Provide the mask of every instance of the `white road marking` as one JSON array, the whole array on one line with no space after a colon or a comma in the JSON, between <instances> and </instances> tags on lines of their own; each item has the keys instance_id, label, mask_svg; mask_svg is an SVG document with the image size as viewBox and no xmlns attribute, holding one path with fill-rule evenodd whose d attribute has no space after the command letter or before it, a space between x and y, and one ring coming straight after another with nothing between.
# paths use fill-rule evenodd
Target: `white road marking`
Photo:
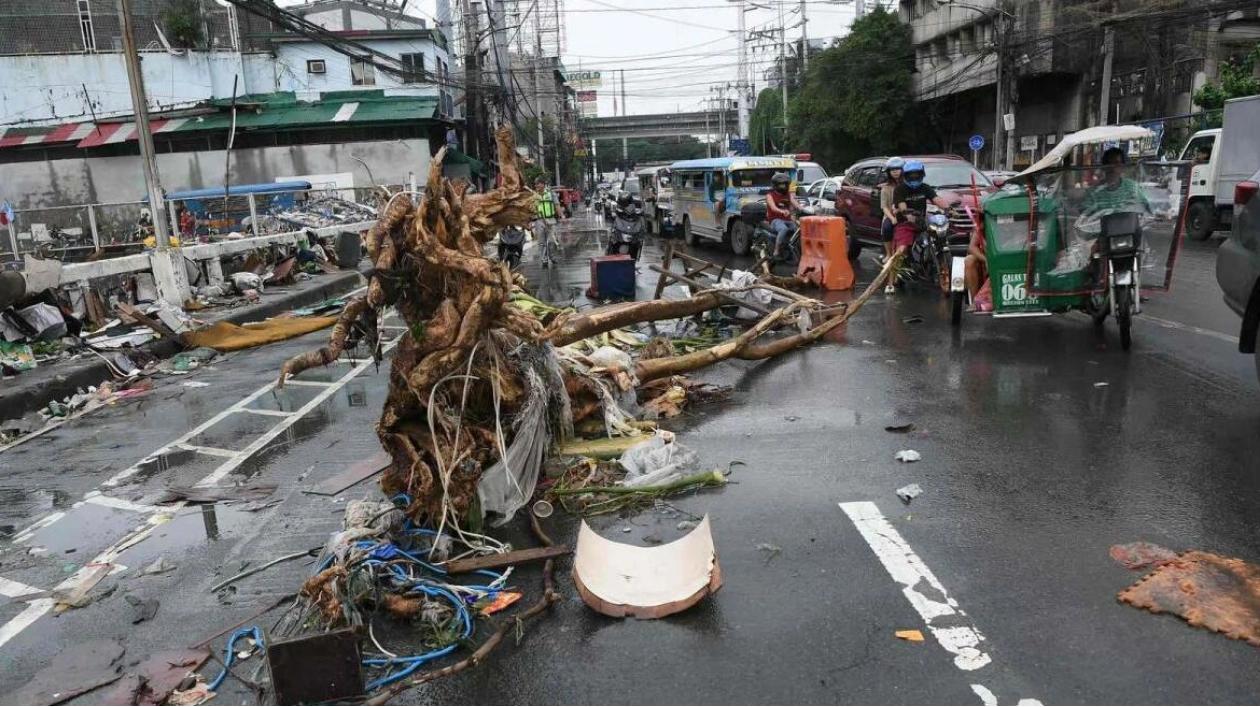
<instances>
[{"instance_id":1,"label":"white road marking","mask_svg":"<svg viewBox=\"0 0 1260 707\"><path fill-rule=\"evenodd\" d=\"M1240 342L1238 337L1173 321L1151 316L1146 314L1142 314L1135 321L1147 320L1160 326L1166 328L1190 332L1213 338L1236 345Z\"/></svg>"},{"instance_id":2,"label":"white road marking","mask_svg":"<svg viewBox=\"0 0 1260 707\"><path fill-rule=\"evenodd\" d=\"M187 444L175 445L180 449L211 456L227 457L231 457L238 453L236 450L230 450L219 448Z\"/></svg>"},{"instance_id":3,"label":"white road marking","mask_svg":"<svg viewBox=\"0 0 1260 707\"><path fill-rule=\"evenodd\" d=\"M137 503L123 499L105 495L97 491L91 491L82 503L88 503L103 507L145 514L164 512L168 509L162 507ZM81 505L77 503L75 507Z\"/></svg>"},{"instance_id":4,"label":"white road marking","mask_svg":"<svg viewBox=\"0 0 1260 707\"><path fill-rule=\"evenodd\" d=\"M0 577L0 596L11 598L40 593L41 590L19 582Z\"/></svg>"},{"instance_id":5,"label":"white road marking","mask_svg":"<svg viewBox=\"0 0 1260 707\"><path fill-rule=\"evenodd\" d=\"M867 502L839 503L895 582L902 585L902 592L922 618L941 647L954 655L954 663L958 668L968 671L979 669L992 662L990 656L981 649L984 638L931 571L881 513L874 503Z\"/></svg>"},{"instance_id":6,"label":"white road marking","mask_svg":"<svg viewBox=\"0 0 1260 707\"><path fill-rule=\"evenodd\" d=\"M304 416L333 395L348 382L373 364L370 359L353 368L335 382L321 384L325 388L308 403L282 420L271 430L240 451L214 450L207 453L230 452L233 456L195 485L199 487L212 486ZM187 504L183 501L159 508L140 525L57 585L53 591L71 589L90 574L97 564L115 564L115 571L121 568L115 561L122 553L146 539L157 527L169 520ZM174 449L192 449L199 452L214 449L187 444L189 440L213 426L229 415L242 411L247 405L276 386L273 382L262 387L174 441L164 445L140 462L120 472L102 484L102 488L116 485L138 471L142 465ZM23 612L0 627L0 647L19 635L56 606L53 599L40 599L31 602ZM37 521L16 536L13 542L25 542L39 530L65 517L65 512L57 511ZM85 501L111 506L113 501L95 501L101 494L100 488L85 494ZM383 352L389 352L399 341L395 338L384 345ZM112 500L135 507L141 506L119 499Z\"/></svg>"},{"instance_id":7,"label":"white road marking","mask_svg":"<svg viewBox=\"0 0 1260 707\"><path fill-rule=\"evenodd\" d=\"M320 387L327 387L335 384L334 383L325 381L301 380L287 380L285 384L287 386L297 386Z\"/></svg>"},{"instance_id":8,"label":"white road marking","mask_svg":"<svg viewBox=\"0 0 1260 707\"><path fill-rule=\"evenodd\" d=\"M984 707L1000 707L997 694L993 694L993 690L983 686L983 684L972 684L971 691L978 695ZM1038 699L1025 698L1016 703L1016 707L1047 707Z\"/></svg>"}]
</instances>

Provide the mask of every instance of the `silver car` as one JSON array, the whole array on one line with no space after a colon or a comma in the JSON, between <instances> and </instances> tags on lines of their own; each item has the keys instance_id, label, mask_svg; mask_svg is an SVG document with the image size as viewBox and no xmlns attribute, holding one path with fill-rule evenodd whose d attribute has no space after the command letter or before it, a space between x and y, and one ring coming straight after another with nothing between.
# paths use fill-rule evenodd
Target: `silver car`
<instances>
[{"instance_id":1,"label":"silver car","mask_svg":"<svg viewBox=\"0 0 1260 707\"><path fill-rule=\"evenodd\" d=\"M1234 197L1234 217L1231 237L1219 247L1216 267L1217 279L1223 293L1226 304L1243 317L1239 348L1241 353L1255 355L1257 375L1260 379L1260 199L1255 198L1260 190L1260 171L1247 180L1236 185Z\"/></svg>"}]
</instances>

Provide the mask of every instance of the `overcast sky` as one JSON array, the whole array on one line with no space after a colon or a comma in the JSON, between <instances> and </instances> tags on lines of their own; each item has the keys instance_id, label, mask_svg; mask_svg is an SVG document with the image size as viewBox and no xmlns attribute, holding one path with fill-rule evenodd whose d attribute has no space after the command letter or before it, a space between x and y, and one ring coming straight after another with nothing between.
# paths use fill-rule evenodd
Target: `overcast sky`
<instances>
[{"instance_id":1,"label":"overcast sky","mask_svg":"<svg viewBox=\"0 0 1260 707\"><path fill-rule=\"evenodd\" d=\"M568 70L602 70L604 84L599 90L599 116L614 115L614 88L620 92L620 72L624 69L626 106L617 98L617 111L633 114L696 111L717 94L709 87L734 82L737 77L737 9L731 0L565 0L566 39L563 60ZM831 39L846 33L854 17L853 0L807 0L805 6L810 40ZM778 30L780 5L773 0L748 0L747 30ZM765 86L765 76L779 50L776 42L764 38L760 48L750 45L748 57L756 90ZM781 5L789 43L800 39L801 33L801 1L787 0ZM411 0L408 8L434 24L435 0ZM301 4L301 0L281 0L280 5ZM451 0L453 6L458 7L459 0ZM867 0L869 8L876 0Z\"/></svg>"}]
</instances>

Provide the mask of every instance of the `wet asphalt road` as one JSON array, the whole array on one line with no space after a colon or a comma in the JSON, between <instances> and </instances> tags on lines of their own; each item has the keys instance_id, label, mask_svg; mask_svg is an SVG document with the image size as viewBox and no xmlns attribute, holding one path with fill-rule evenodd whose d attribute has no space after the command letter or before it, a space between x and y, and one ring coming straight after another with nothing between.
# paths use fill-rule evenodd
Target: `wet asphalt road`
<instances>
[{"instance_id":1,"label":"wet asphalt road","mask_svg":"<svg viewBox=\"0 0 1260 707\"><path fill-rule=\"evenodd\" d=\"M1081 316L999 321L970 315L959 332L951 331L944 303L926 292L874 297L852 323L821 344L773 361L716 365L704 379L734 386L731 401L694 409L670 426L713 467L740 460L729 488L676 500L671 508L592 521L604 535L627 542L678 537L678 521L709 513L726 585L716 597L663 622L618 621L595 616L577 599L561 562L563 602L479 668L406 695L411 703L893 703L982 704L978 684L1002 703L1253 703L1260 700L1257 648L1117 603L1115 594L1140 577L1109 559L1110 545L1140 540L1260 561L1253 509L1260 505L1260 394L1251 360L1236 353L1236 318L1223 307L1212 274L1215 244L1188 244L1171 295L1153 297L1135 328L1133 352L1121 353L1113 323L1101 337ZM335 389L293 386L247 405L278 412L300 408L328 389L327 400L299 418L235 412L191 443L237 451L282 421L292 425L223 480L275 483L280 504L251 513L242 504L183 508L115 560L126 567L98 587L118 589L87 607L31 620L29 604L0 600L0 696L19 686L61 649L86 638L124 638L129 662L156 650L198 643L297 588L312 568L305 560L278 566L213 596L208 588L244 567L324 544L346 499L377 494L370 481L332 499L301 492L379 449L371 430L384 397L387 371L368 368ZM50 589L154 514L143 505L79 503L102 483L269 383L284 358L322 343L324 332L235 355L0 455L0 529L11 535L58 511L67 516L0 548L0 590ZM923 644L896 640L894 630L928 628L840 504L872 502L965 615L957 620L982 634L988 665L965 671L930 634ZM175 452L145 466L105 492L132 504L151 504L163 488L205 479L228 458ZM528 251L525 272L546 299L581 302L592 244L588 235L567 249L562 268L542 271ZM162 601L155 619L133 626L126 594ZM345 363L303 375L306 380L338 381L352 369ZM132 576L159 556L179 567L168 575ZM558 514L549 523L558 540L572 538L576 523ZM536 569L523 568L516 581L529 595L538 588ZM924 492L907 507L893 492L916 482ZM252 700L247 690L229 681L223 703ZM923 454L918 464L898 464L893 453L909 447ZM885 424L914 422L909 435L887 434ZM656 278L644 268L639 287L650 292ZM864 255L859 287L875 273ZM700 253L721 260L720 247Z\"/></svg>"}]
</instances>

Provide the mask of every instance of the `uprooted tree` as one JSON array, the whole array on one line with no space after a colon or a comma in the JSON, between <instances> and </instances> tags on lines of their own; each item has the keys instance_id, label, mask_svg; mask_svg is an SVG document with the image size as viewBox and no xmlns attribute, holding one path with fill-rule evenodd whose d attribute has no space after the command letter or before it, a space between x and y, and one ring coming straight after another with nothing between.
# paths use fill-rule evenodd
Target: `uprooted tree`
<instances>
[{"instance_id":1,"label":"uprooted tree","mask_svg":"<svg viewBox=\"0 0 1260 707\"><path fill-rule=\"evenodd\" d=\"M598 375L644 382L680 374L729 358L752 360L774 356L816 340L845 322L890 271L892 262L862 298L810 330L762 344L757 340L781 322L791 322L809 302L798 301L769 315L742 334L709 349L678 356L640 359L631 371L591 369L574 365L570 357L550 357L551 366L538 364L539 353L631 324L690 316L726 304L722 292L701 292L687 299L638 302L540 318L513 304L514 276L506 266L485 256L482 248L505 226L526 224L534 215L536 195L525 187L516 160L512 131L501 128L495 137L502 158L502 186L485 194L471 194L441 176L442 152L435 157L424 193L416 205L407 193L392 194L366 241L373 265L367 292L348 303L324 348L294 357L283 365L279 382L312 367L330 364L354 341L367 341L378 360L383 354L378 332L381 314L393 306L406 329L394 350L387 398L375 431L392 460L380 481L387 496L404 493L412 500L406 512L421 523L463 523L474 506L481 473L504 456L521 410L539 395L552 398L562 385L570 424L598 413L608 397ZM550 428L563 435L564 424Z\"/></svg>"}]
</instances>

